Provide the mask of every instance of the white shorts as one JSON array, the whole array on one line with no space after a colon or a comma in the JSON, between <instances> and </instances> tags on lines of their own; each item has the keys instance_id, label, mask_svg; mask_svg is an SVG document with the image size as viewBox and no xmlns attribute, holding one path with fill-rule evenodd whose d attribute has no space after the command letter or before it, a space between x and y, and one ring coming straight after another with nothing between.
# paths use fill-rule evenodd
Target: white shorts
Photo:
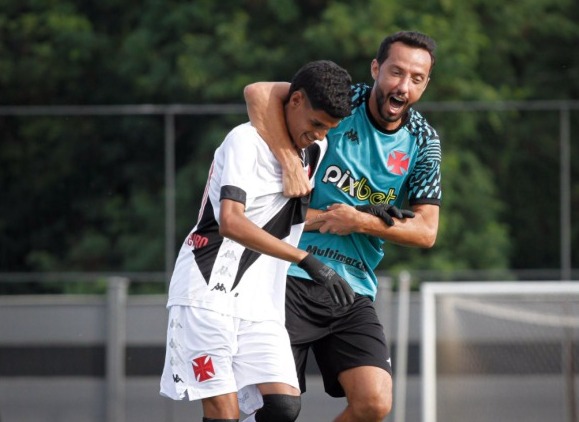
<instances>
[{"instance_id":1,"label":"white shorts","mask_svg":"<svg viewBox=\"0 0 579 422\"><path fill-rule=\"evenodd\" d=\"M161 395L177 400L185 399L196 400L224 394L237 392L240 410L249 415L261 407L264 403L256 384L269 383L285 383L299 389L295 367L288 334L283 324L277 321L252 322L228 316L209 310L187 306L170 306L169 313L166 352L164 368L161 380Z\"/></svg>"}]
</instances>

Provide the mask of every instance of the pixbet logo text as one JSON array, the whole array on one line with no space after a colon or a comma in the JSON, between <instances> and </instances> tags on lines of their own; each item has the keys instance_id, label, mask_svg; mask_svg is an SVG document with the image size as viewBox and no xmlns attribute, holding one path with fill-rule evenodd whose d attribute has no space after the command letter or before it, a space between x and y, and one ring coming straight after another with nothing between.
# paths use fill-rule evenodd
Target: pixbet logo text
<instances>
[{"instance_id":1,"label":"pixbet logo text","mask_svg":"<svg viewBox=\"0 0 579 422\"><path fill-rule=\"evenodd\" d=\"M367 200L372 204L388 203L395 200L397 197L396 192L394 188L390 188L388 192L374 191L368 184L367 178L362 177L359 181L352 177L350 169L343 170L336 165L331 165L326 169L322 181L325 183L329 183L333 184L338 188L345 192L349 195L363 201Z\"/></svg>"}]
</instances>

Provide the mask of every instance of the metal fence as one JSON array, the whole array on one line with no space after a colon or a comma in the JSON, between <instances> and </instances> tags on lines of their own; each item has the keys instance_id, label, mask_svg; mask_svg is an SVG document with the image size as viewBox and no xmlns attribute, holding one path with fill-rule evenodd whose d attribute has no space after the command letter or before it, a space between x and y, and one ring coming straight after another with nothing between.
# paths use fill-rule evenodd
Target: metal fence
<instances>
[{"instance_id":1,"label":"metal fence","mask_svg":"<svg viewBox=\"0 0 579 422\"><path fill-rule=\"evenodd\" d=\"M82 273L0 273L0 283L15 283L35 281L49 282L53 281L88 282L107 280L107 294L98 299L98 311L88 320L79 319L73 323L87 322L97 333L92 337L88 336L88 344L103 345L102 356L96 358L103 363L102 374L104 385L96 405L104 410L95 409L96 419L111 422L129 421L135 418L126 404L133 399L126 393L134 388L127 385L127 349L136 338L136 344L147 344L158 348L164 347L159 337L163 335L164 298L158 297L148 299L154 301L155 311L145 314L136 311L143 321L151 322L149 326L138 325L126 327L127 318L132 320L131 304L140 301L127 295L128 283L149 282L168 282L175 260L176 228L176 116L197 115L235 115L246 114L245 104L224 105L131 105L109 106L0 106L0 116L161 116L164 123L164 183L165 187L164 210L164 253L165 271L160 273ZM579 110L579 101L532 101L528 102L423 102L418 108L422 111L445 112L522 110L555 112L559 115L559 146L560 165L559 169L560 209L560 269L546 271L525 271L513 272L513 278L528 280L579 279L579 275L571 269L571 226L572 222L571 195L571 111ZM413 371L418 343L417 302L409 299L409 280L493 280L493 273L484 271L457 272L444 274L428 271L413 271L405 276L386 274L382 276L397 277L396 285L400 287L399 296L391 297L391 288L381 290L380 300L386 305L382 308L388 338L395 339L397 359L395 369L398 375ZM405 415L405 409L419 409L419 403L406 398L408 390L405 377L397 376L395 390L396 394L394 416L397 420L413 421L412 415ZM17 321L17 313L8 318L0 318L0 353L4 360L0 366L7 369L14 349L1 350L7 346L6 339L14 338L15 330L27 321ZM166 420L179 420L174 409L170 409L163 414L151 414ZM47 331L47 335L65 331L70 328L64 323ZM135 360L146 360L150 351L134 351ZM0 297L2 305L14 304L12 296ZM41 305L33 312L42 321L39 311L43 309ZM155 330L154 339L148 337L150 330ZM59 338L53 338L44 338L48 344ZM67 420L56 415L53 420ZM25 383L21 391L29 391ZM2 311L7 312L8 308L3 306ZM83 343L86 337L78 340Z\"/></svg>"},{"instance_id":2,"label":"metal fence","mask_svg":"<svg viewBox=\"0 0 579 422\"><path fill-rule=\"evenodd\" d=\"M157 278L159 274L133 274L133 278L103 274L55 274L48 276L0 275L0 283L14 283L32 281L64 280L85 283L106 280L107 288L105 295L46 295L0 296L0 419L4 422L65 422L79 420L90 422L139 422L163 420L169 422L201 420L202 412L199 402L174 402L159 395L159 384L164 355L167 324L166 297L162 295L128 295L129 283ZM380 278L381 286L376 302L387 337L393 341L395 316L389 278ZM321 388L311 388L309 397L319 405L304 404L301 420L331 420L336 406L323 405L325 395ZM411 332L412 345L416 345L419 334L414 317ZM407 333L403 342L409 342Z\"/></svg>"},{"instance_id":3,"label":"metal fence","mask_svg":"<svg viewBox=\"0 0 579 422\"><path fill-rule=\"evenodd\" d=\"M246 113L246 106L242 104L207 104L197 105L193 104L153 105L142 105L90 106L65 105L59 106L0 106L0 116L125 116L129 115L142 116L162 116L164 120L164 172L165 194L165 266L167 279L172 270L175 259L176 230L175 181L176 168L175 161L175 117L179 115L237 115ZM571 259L571 228L572 224L571 193L571 111L579 109L579 100L545 100L541 101L512 101L490 102L477 101L467 102L458 101L442 102L421 102L416 107L422 111L441 112L445 113L452 112L513 111L546 111L559 113L559 146L560 166L559 170L560 210L560 261L561 279L571 279L572 264Z\"/></svg>"}]
</instances>

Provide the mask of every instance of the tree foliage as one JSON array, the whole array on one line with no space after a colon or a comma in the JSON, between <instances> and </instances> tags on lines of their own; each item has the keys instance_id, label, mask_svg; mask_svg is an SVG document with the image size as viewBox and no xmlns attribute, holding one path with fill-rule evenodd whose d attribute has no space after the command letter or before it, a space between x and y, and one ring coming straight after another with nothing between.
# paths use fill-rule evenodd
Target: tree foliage
<instances>
[{"instance_id":1,"label":"tree foliage","mask_svg":"<svg viewBox=\"0 0 579 422\"><path fill-rule=\"evenodd\" d=\"M575 99L579 97L579 55L575 54L579 36L579 3L572 0L525 0L507 4L498 0L450 0L393 2L386 0L256 0L135 1L2 0L0 18L0 103L4 105L227 103L241 103L243 86L257 80L287 80L306 60L332 59L349 70L354 80L370 83L370 63L384 35L404 28L430 33L438 42L437 64L423 101ZM163 271L164 261L163 120L155 116L102 117L0 116L0 204L0 271ZM388 245L382 269L412 268L425 269L557 268L559 264L558 212L552 210L558 199L558 117L553 113L521 112L447 113L432 111L424 113L442 135L444 195L437 247L425 251ZM177 118L177 169L178 239L194 224L213 149L232 126L246 120L246 115L226 116L184 116ZM571 200L579 206L576 183ZM575 245L579 240L579 227L572 232ZM575 123L571 133L579 133Z\"/></svg>"}]
</instances>

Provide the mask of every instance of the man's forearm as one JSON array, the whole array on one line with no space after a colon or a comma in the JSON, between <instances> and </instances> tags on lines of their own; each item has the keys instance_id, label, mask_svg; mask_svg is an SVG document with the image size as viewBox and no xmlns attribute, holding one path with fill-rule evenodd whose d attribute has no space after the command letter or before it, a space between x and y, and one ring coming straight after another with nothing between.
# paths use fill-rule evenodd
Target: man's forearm
<instances>
[{"instance_id":1,"label":"man's forearm","mask_svg":"<svg viewBox=\"0 0 579 422\"><path fill-rule=\"evenodd\" d=\"M438 217L439 207L434 205L423 205L412 208L415 214L414 218L395 219L395 225L389 226L378 217L364 213L360 216L358 232L369 235L379 237L390 242L405 246L425 248L429 248L433 246L437 237L438 225Z\"/></svg>"},{"instance_id":2,"label":"man's forearm","mask_svg":"<svg viewBox=\"0 0 579 422\"><path fill-rule=\"evenodd\" d=\"M283 171L283 185L284 195L291 197L299 197L308 194L312 188L303 170L301 161L297 151L289 135L285 119L284 102L288 95L290 84L283 82L258 82L245 87L244 95L247 106L248 115L252 124L265 141L280 164Z\"/></svg>"},{"instance_id":3,"label":"man's forearm","mask_svg":"<svg viewBox=\"0 0 579 422\"><path fill-rule=\"evenodd\" d=\"M245 87L244 93L249 119L260 135L268 145L284 169L286 165L293 166L293 158L298 156L297 152L289 136L286 123L283 103L289 91L289 84L284 82L258 82Z\"/></svg>"},{"instance_id":4,"label":"man's forearm","mask_svg":"<svg viewBox=\"0 0 579 422\"><path fill-rule=\"evenodd\" d=\"M328 233L340 235L348 235L352 233L358 233L378 237L391 242L406 246L428 248L433 246L437 236L439 207L434 205L421 205L413 207L415 218L394 219L394 226L389 226L379 217L364 212L358 211L353 207L345 204L333 204L324 211L318 210L308 210L305 230L318 230L322 233Z\"/></svg>"}]
</instances>

